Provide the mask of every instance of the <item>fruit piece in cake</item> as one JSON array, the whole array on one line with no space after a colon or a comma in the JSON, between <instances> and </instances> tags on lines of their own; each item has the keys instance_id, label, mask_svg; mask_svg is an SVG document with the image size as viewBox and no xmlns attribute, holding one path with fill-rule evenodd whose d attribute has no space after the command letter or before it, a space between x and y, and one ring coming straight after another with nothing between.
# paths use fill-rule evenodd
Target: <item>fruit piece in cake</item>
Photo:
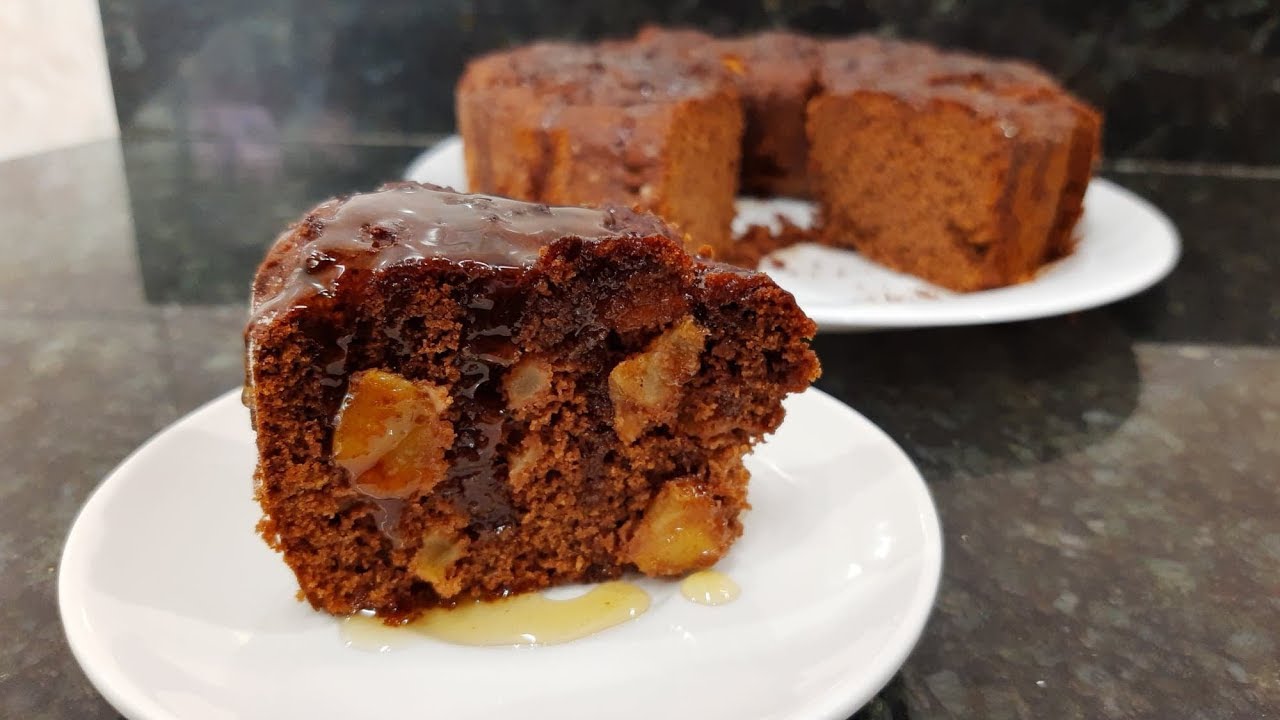
<instances>
[{"instance_id":1,"label":"fruit piece in cake","mask_svg":"<svg viewBox=\"0 0 1280 720\"><path fill-rule=\"evenodd\" d=\"M350 478L363 492L382 498L407 497L428 492L444 478L447 470L444 457L453 440L452 426L441 417L450 401L446 387L436 385L414 383L398 375L380 370L369 370L352 375L344 401L336 416L332 445L334 462L346 470Z\"/></svg>"},{"instance_id":2,"label":"fruit piece in cake","mask_svg":"<svg viewBox=\"0 0 1280 720\"><path fill-rule=\"evenodd\" d=\"M720 504L696 482L676 480L663 485L644 512L626 548L626 557L644 573L657 576L677 575L709 567L723 554L734 538L724 520Z\"/></svg>"}]
</instances>

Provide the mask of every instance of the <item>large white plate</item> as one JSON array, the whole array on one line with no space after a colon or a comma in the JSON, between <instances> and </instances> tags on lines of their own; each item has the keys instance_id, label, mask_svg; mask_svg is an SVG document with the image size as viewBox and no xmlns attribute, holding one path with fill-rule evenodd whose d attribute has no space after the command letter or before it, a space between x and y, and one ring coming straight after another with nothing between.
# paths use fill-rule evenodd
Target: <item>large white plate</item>
<instances>
[{"instance_id":1,"label":"large white plate","mask_svg":"<svg viewBox=\"0 0 1280 720\"><path fill-rule=\"evenodd\" d=\"M812 390L789 399L786 423L749 460L753 478L744 535L719 566L743 588L738 601L715 608L684 601L673 583L639 580L652 596L651 610L632 622L565 645L524 648L465 648L427 640L383 655L345 647L336 620L296 601L293 575L253 532L260 512L251 498L251 473L255 457L249 420L235 393L227 393L153 438L110 475L88 501L68 536L59 575L59 607L71 648L94 685L122 713L134 719L492 717L584 718L845 718L886 683L905 658L925 625L939 579L942 551L936 515L923 480L903 452L869 421L825 394Z\"/></svg>"},{"instance_id":2,"label":"large white plate","mask_svg":"<svg viewBox=\"0 0 1280 720\"><path fill-rule=\"evenodd\" d=\"M761 262L761 268L794 294L803 309L825 330L971 325L1046 317L1100 306L1139 293L1167 275L1176 263L1181 246L1175 227L1163 213L1137 195L1105 179L1092 180L1085 199L1085 214L1077 229L1079 240L1075 253L1044 268L1032 281L1011 287L965 294L953 293L866 260L854 252L804 243L775 253ZM455 135L419 156L406 171L406 178L463 189L467 186L461 141ZM735 226L738 231L751 224L771 224L779 213L806 227L813 218L813 204L794 200L760 200L740 198Z\"/></svg>"}]
</instances>

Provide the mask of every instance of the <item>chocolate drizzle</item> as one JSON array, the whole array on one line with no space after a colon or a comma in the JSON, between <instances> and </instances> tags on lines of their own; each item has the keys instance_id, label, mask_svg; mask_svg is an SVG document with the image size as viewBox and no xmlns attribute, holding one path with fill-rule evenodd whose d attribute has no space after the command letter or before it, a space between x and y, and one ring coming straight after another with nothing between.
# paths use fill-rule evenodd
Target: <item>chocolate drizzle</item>
<instances>
[{"instance_id":1,"label":"chocolate drizzle","mask_svg":"<svg viewBox=\"0 0 1280 720\"><path fill-rule=\"evenodd\" d=\"M322 364L325 376L320 379L320 384L329 387L339 387L344 383L347 372L348 349L354 337L353 333L339 336L332 344L332 353Z\"/></svg>"},{"instance_id":2,"label":"chocolate drizzle","mask_svg":"<svg viewBox=\"0 0 1280 720\"><path fill-rule=\"evenodd\" d=\"M256 281L252 323L269 319L279 312L306 305L315 297L333 298L343 278L355 271L378 271L397 265L432 259L479 263L495 268L524 268L533 265L545 244L566 236L596 239L621 236L670 235L658 219L619 208L594 209L555 207L483 195L462 194L437 186L406 182L387 185L377 191L333 200L320 206L278 240L265 268Z\"/></svg>"},{"instance_id":3,"label":"chocolate drizzle","mask_svg":"<svg viewBox=\"0 0 1280 720\"><path fill-rule=\"evenodd\" d=\"M399 531L399 524L405 505L405 500L397 498L384 498L370 497L369 501L372 505L374 519L380 531L397 547L402 546L403 540Z\"/></svg>"},{"instance_id":4,"label":"chocolate drizzle","mask_svg":"<svg viewBox=\"0 0 1280 720\"><path fill-rule=\"evenodd\" d=\"M470 315L458 357L461 379L455 391L455 406L460 409L448 478L459 496L455 499L466 509L474 524L486 529L494 529L514 521L515 513L506 490L506 469L500 449L503 443L506 419L506 400L501 382L502 373L518 358L513 341L524 306L521 285L524 273L508 268L477 268L477 278L468 289L464 304Z\"/></svg>"}]
</instances>

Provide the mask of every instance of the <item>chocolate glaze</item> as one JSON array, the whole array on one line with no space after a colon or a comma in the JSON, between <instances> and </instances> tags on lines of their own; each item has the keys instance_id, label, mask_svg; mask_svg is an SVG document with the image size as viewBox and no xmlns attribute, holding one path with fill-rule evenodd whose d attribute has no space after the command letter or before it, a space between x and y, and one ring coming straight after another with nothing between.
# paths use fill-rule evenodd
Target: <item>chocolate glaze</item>
<instances>
[{"instance_id":1,"label":"chocolate glaze","mask_svg":"<svg viewBox=\"0 0 1280 720\"><path fill-rule=\"evenodd\" d=\"M455 501L470 515L474 528L493 529L515 521L515 513L506 489L506 466L501 464L506 454L498 452L505 440L506 403L501 382L502 373L517 359L517 350L512 343L524 306L521 284L523 273L509 268L494 268L480 275L469 288L465 302L469 316L459 353L461 380L453 395L459 414L448 476Z\"/></svg>"},{"instance_id":2,"label":"chocolate glaze","mask_svg":"<svg viewBox=\"0 0 1280 720\"><path fill-rule=\"evenodd\" d=\"M278 240L254 286L253 322L265 319L280 311L304 305L315 296L332 297L344 275L357 270L377 271L392 266L434 258L511 268L530 267L546 244L569 235L591 240L624 236L670 235L659 219L620 208L592 209L548 206L483 195L462 194L434 185L405 182L385 185L376 192L354 195L322 204Z\"/></svg>"}]
</instances>

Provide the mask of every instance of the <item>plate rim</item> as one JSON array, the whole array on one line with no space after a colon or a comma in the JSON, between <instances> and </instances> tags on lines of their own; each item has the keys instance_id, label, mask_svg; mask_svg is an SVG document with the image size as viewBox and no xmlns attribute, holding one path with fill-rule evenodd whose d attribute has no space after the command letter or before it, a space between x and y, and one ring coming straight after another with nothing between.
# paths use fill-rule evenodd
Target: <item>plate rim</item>
<instances>
[{"instance_id":1,"label":"plate rim","mask_svg":"<svg viewBox=\"0 0 1280 720\"><path fill-rule=\"evenodd\" d=\"M182 428L206 420L203 416L239 399L241 388L224 392L161 428L119 462L93 489L79 509L65 537L57 569L57 604L65 639L77 663L96 691L122 716L137 720L182 720L138 690L140 682L104 656L86 617L81 620L84 605L74 601L85 597L86 583L88 517L96 513L103 520L102 506L170 435ZM900 621L882 644L885 660L872 672L847 674L842 682L794 710L794 717L817 717L842 720L862 707L890 682L913 651L931 618L941 581L945 550L939 514L924 476L905 450L877 425L849 405L813 386L799 393L848 416L850 420L872 434L911 474L911 482L904 484L922 542L919 569L912 582L913 590Z\"/></svg>"},{"instance_id":2,"label":"plate rim","mask_svg":"<svg viewBox=\"0 0 1280 720\"><path fill-rule=\"evenodd\" d=\"M1182 255L1182 241L1175 224L1163 211L1141 195L1107 178L1092 176L1089 189L1116 195L1123 202L1155 224L1160 240L1160 254L1132 274L1098 292L1081 294L1068 302L1044 304L996 304L992 310L976 311L971 308L943 303L856 303L845 306L811 305L801 307L818 325L820 332L840 332L985 325L1061 316L1107 305L1143 292L1162 280L1172 272ZM438 156L462 152L463 145L459 135L451 134L419 153L406 167L402 174L406 180L419 180ZM996 292L1006 288L964 294L959 297L981 297L981 292Z\"/></svg>"},{"instance_id":3,"label":"plate rim","mask_svg":"<svg viewBox=\"0 0 1280 720\"><path fill-rule=\"evenodd\" d=\"M218 395L162 427L131 451L99 481L81 505L64 538L57 569L57 604L64 637L77 664L98 693L121 715L132 720L137 718L171 720L180 720L144 695L134 691L134 682L121 672L119 667L109 662L99 662L90 655L89 636L75 631L82 627L73 621L78 608L72 606L71 599L83 580L83 573L68 572L68 567L78 569L83 562L78 557L79 536L85 532L85 518L103 504L132 468L139 463L172 432L195 422L202 415L240 393L243 389L233 389Z\"/></svg>"}]
</instances>

